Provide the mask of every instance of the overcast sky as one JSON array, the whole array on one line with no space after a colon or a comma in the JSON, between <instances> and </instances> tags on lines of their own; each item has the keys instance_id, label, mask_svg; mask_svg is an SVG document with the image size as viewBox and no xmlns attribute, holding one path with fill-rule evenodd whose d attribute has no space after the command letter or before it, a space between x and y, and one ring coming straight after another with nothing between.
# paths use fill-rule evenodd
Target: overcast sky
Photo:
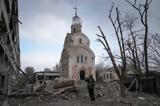
<instances>
[{"instance_id":1,"label":"overcast sky","mask_svg":"<svg viewBox=\"0 0 160 106\"><path fill-rule=\"evenodd\" d=\"M115 6L118 6L122 12L122 15L125 15L125 13L133 14L137 15L135 11L131 8L129 4L125 3L124 0L19 0L19 20L23 23L20 26L20 37L21 57L21 61L22 69L28 66L33 66L37 71L41 71L45 68L52 68L55 64L59 62L61 54L66 33L70 32L70 28L73 15L74 17L74 11L73 9L76 5L78 8L78 16L83 20L82 27L82 32L88 36L90 40L91 48L95 54L96 58L96 62L98 62L101 55L107 53L103 49L100 43L96 42L96 38L97 38L95 34L99 33L99 30L97 28L98 25L101 26L107 36L113 52L117 53L118 51L117 44L111 24L107 16L112 2L115 2ZM160 32L160 16L159 12L160 0L153 0L149 13L149 22L150 32Z\"/></svg>"}]
</instances>

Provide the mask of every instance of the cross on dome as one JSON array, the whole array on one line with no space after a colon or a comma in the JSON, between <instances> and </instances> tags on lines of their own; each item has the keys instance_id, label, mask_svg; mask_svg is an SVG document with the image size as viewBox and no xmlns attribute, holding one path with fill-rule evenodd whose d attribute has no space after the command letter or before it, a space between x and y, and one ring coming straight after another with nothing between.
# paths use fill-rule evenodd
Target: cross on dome
<instances>
[{"instance_id":1,"label":"cross on dome","mask_svg":"<svg viewBox=\"0 0 160 106\"><path fill-rule=\"evenodd\" d=\"M79 9L75 6L74 8L75 16L73 16L72 21L72 25L81 25L82 23L81 19L77 14L77 10Z\"/></svg>"},{"instance_id":2,"label":"cross on dome","mask_svg":"<svg viewBox=\"0 0 160 106\"><path fill-rule=\"evenodd\" d=\"M77 16L77 12L78 8L75 6L74 8L75 16Z\"/></svg>"}]
</instances>

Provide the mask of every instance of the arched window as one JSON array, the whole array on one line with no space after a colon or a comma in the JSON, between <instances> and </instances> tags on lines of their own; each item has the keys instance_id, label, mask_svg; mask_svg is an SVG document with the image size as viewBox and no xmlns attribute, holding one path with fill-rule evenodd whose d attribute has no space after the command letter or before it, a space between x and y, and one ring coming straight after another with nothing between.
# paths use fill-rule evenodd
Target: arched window
<instances>
[{"instance_id":1,"label":"arched window","mask_svg":"<svg viewBox=\"0 0 160 106\"><path fill-rule=\"evenodd\" d=\"M112 73L110 73L110 78L112 81Z\"/></svg>"},{"instance_id":2,"label":"arched window","mask_svg":"<svg viewBox=\"0 0 160 106\"><path fill-rule=\"evenodd\" d=\"M82 40L80 38L79 41L80 45L82 42Z\"/></svg>"},{"instance_id":3,"label":"arched window","mask_svg":"<svg viewBox=\"0 0 160 106\"><path fill-rule=\"evenodd\" d=\"M85 62L87 62L87 56L85 56Z\"/></svg>"},{"instance_id":4,"label":"arched window","mask_svg":"<svg viewBox=\"0 0 160 106\"><path fill-rule=\"evenodd\" d=\"M73 40L71 40L71 46L73 46Z\"/></svg>"},{"instance_id":5,"label":"arched window","mask_svg":"<svg viewBox=\"0 0 160 106\"><path fill-rule=\"evenodd\" d=\"M87 56L82 55L78 55L80 56L77 56L77 63L80 63L78 62L82 63L87 62Z\"/></svg>"},{"instance_id":6,"label":"arched window","mask_svg":"<svg viewBox=\"0 0 160 106\"><path fill-rule=\"evenodd\" d=\"M74 34L75 32L75 27L74 29Z\"/></svg>"},{"instance_id":7,"label":"arched window","mask_svg":"<svg viewBox=\"0 0 160 106\"><path fill-rule=\"evenodd\" d=\"M69 42L69 47L73 46L73 40L70 38L68 42Z\"/></svg>"},{"instance_id":8,"label":"arched window","mask_svg":"<svg viewBox=\"0 0 160 106\"><path fill-rule=\"evenodd\" d=\"M77 63L79 63L79 56L77 56Z\"/></svg>"},{"instance_id":9,"label":"arched window","mask_svg":"<svg viewBox=\"0 0 160 106\"><path fill-rule=\"evenodd\" d=\"M107 76L107 80L109 76L108 77L108 73L106 74Z\"/></svg>"},{"instance_id":10,"label":"arched window","mask_svg":"<svg viewBox=\"0 0 160 106\"><path fill-rule=\"evenodd\" d=\"M81 63L83 63L83 55L81 55Z\"/></svg>"}]
</instances>

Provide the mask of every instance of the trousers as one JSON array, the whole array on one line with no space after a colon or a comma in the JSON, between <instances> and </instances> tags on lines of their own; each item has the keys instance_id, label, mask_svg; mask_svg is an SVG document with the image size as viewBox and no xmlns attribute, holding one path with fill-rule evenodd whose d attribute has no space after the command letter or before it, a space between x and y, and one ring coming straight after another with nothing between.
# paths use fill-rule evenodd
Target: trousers
<instances>
[{"instance_id":1,"label":"trousers","mask_svg":"<svg viewBox=\"0 0 160 106\"><path fill-rule=\"evenodd\" d=\"M94 89L88 88L89 94L91 101L95 101Z\"/></svg>"}]
</instances>

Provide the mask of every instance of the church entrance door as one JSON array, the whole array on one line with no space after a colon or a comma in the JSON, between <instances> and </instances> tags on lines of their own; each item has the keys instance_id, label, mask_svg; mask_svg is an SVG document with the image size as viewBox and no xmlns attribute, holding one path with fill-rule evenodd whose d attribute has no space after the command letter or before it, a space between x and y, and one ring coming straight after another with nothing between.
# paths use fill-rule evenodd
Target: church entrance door
<instances>
[{"instance_id":1,"label":"church entrance door","mask_svg":"<svg viewBox=\"0 0 160 106\"><path fill-rule=\"evenodd\" d=\"M85 80L85 72L86 71L82 70L80 72L80 80Z\"/></svg>"}]
</instances>

